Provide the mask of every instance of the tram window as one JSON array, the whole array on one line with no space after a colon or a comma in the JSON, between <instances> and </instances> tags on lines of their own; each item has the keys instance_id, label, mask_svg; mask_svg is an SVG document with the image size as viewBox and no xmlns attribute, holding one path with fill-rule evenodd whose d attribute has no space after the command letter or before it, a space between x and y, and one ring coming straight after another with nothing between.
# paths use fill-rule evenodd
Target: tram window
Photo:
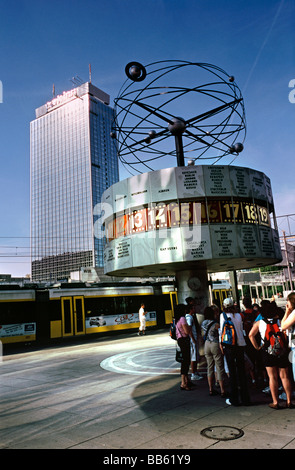
<instances>
[{"instance_id":1,"label":"tram window","mask_svg":"<svg viewBox=\"0 0 295 470\"><path fill-rule=\"evenodd\" d=\"M136 299L136 305L137 311L136 309L133 311L138 312L139 310L141 302L142 303L144 303L146 311L156 311L158 307L158 300L156 295L147 295L149 296L141 297L141 296Z\"/></svg>"},{"instance_id":2,"label":"tram window","mask_svg":"<svg viewBox=\"0 0 295 470\"><path fill-rule=\"evenodd\" d=\"M105 297L97 299L100 301L98 302L99 308L99 314L110 315L114 314L115 306L115 299L112 297Z\"/></svg>"},{"instance_id":3,"label":"tram window","mask_svg":"<svg viewBox=\"0 0 295 470\"><path fill-rule=\"evenodd\" d=\"M142 300L142 297L136 296L137 297L129 296L125 296L125 306L126 310L125 313L135 313L139 311L140 305L143 301L143 303L145 302L143 298Z\"/></svg>"},{"instance_id":4,"label":"tram window","mask_svg":"<svg viewBox=\"0 0 295 470\"><path fill-rule=\"evenodd\" d=\"M63 316L64 330L64 334L72 334L72 317L71 304L71 300L67 299L64 299L63 302Z\"/></svg>"},{"instance_id":5,"label":"tram window","mask_svg":"<svg viewBox=\"0 0 295 470\"><path fill-rule=\"evenodd\" d=\"M86 315L90 316L105 315L110 315L115 314L115 299L112 297L99 297L95 298L85 298L84 301Z\"/></svg>"},{"instance_id":6,"label":"tram window","mask_svg":"<svg viewBox=\"0 0 295 470\"><path fill-rule=\"evenodd\" d=\"M51 300L47 303L47 307L50 321L59 320L60 320L61 316L61 300L59 299L55 299L57 300ZM42 312L44 308L43 303L42 308Z\"/></svg>"},{"instance_id":7,"label":"tram window","mask_svg":"<svg viewBox=\"0 0 295 470\"><path fill-rule=\"evenodd\" d=\"M21 302L7 302L1 303L0 316L0 324L9 324L20 323L24 322L33 321L35 317L35 302L25 302L19 301Z\"/></svg>"},{"instance_id":8,"label":"tram window","mask_svg":"<svg viewBox=\"0 0 295 470\"><path fill-rule=\"evenodd\" d=\"M175 292L174 294L173 292L170 298L170 293L164 295L165 301L165 309L168 310L173 306L174 309L177 304L177 300ZM171 306L171 302L172 300L172 304Z\"/></svg>"},{"instance_id":9,"label":"tram window","mask_svg":"<svg viewBox=\"0 0 295 470\"><path fill-rule=\"evenodd\" d=\"M114 298L115 304L115 308L113 314L122 314L126 313L126 297L120 296L121 297L116 297Z\"/></svg>"},{"instance_id":10,"label":"tram window","mask_svg":"<svg viewBox=\"0 0 295 470\"><path fill-rule=\"evenodd\" d=\"M170 294L168 293L166 294L165 294L157 296L157 300L158 308L160 307L161 308L164 310L169 310L171 309L171 305Z\"/></svg>"}]
</instances>

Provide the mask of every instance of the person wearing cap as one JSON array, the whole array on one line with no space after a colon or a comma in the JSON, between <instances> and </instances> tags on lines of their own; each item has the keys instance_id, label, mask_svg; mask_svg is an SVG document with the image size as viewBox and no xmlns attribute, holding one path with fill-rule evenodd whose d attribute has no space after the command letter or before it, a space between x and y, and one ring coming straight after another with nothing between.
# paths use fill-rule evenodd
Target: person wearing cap
<instances>
[{"instance_id":1,"label":"person wearing cap","mask_svg":"<svg viewBox=\"0 0 295 470\"><path fill-rule=\"evenodd\" d=\"M248 389L245 365L244 353L246 344L244 336L242 316L235 311L234 303L232 298L226 298L223 303L223 311L220 316L220 347L226 359L229 371L230 394L230 398L225 401L229 405L237 406L241 404L246 406L250 404L250 399ZM233 323L236 334L237 344L233 346L229 345L221 344L221 332L223 331L223 327L226 320L225 316L229 318Z\"/></svg>"}]
</instances>

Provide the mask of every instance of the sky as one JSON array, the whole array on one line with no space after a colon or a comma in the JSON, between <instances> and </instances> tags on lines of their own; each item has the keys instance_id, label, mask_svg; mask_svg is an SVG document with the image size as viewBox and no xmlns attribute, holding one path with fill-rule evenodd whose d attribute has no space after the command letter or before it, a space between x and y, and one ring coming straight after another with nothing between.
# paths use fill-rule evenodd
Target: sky
<instances>
[{"instance_id":1,"label":"sky","mask_svg":"<svg viewBox=\"0 0 295 470\"><path fill-rule=\"evenodd\" d=\"M72 88L71 77L78 76L87 81L91 62L92 83L110 95L112 104L125 80L125 65L133 60L146 65L152 62L173 59L214 64L234 75L243 95L247 121L247 134L243 150L234 164L264 172L271 180L277 216L295 214L295 157L294 153L295 145L295 0L148 0L49 0L0 0L0 80L2 84L2 97L0 93L0 274L23 276L31 272L29 255L30 237L30 123L35 117L35 110L52 98L53 83L57 95ZM130 176L121 171L120 179Z\"/></svg>"}]
</instances>

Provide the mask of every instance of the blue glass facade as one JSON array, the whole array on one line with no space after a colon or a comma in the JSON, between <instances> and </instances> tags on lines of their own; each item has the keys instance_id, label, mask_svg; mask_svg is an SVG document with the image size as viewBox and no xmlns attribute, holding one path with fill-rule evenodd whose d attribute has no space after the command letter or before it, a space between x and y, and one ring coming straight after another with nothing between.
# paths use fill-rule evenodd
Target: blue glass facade
<instances>
[{"instance_id":1,"label":"blue glass facade","mask_svg":"<svg viewBox=\"0 0 295 470\"><path fill-rule=\"evenodd\" d=\"M31 122L31 214L32 280L53 280L66 278L72 272L88 266L103 267L103 241L94 237L93 229L94 221L93 208L100 202L103 191L119 180L117 154L114 141L110 137L114 111L109 105L109 96L88 82L75 89L64 93L36 110L36 119Z\"/></svg>"}]
</instances>

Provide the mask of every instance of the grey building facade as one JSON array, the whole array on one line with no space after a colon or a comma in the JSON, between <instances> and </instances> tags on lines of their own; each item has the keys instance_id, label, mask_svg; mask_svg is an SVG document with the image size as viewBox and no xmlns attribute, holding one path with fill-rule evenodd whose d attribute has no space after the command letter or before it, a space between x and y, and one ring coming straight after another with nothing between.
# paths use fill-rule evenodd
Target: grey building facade
<instances>
[{"instance_id":1,"label":"grey building facade","mask_svg":"<svg viewBox=\"0 0 295 470\"><path fill-rule=\"evenodd\" d=\"M31 236L32 280L39 281L50 281L67 278L72 271L76 271L83 267L103 267L103 240L94 237L94 224L97 217L94 213L95 206L100 202L103 191L119 180L116 140L110 137L114 111L109 105L110 96L88 82L54 98L36 110L36 119L30 123L31 195Z\"/></svg>"}]
</instances>

